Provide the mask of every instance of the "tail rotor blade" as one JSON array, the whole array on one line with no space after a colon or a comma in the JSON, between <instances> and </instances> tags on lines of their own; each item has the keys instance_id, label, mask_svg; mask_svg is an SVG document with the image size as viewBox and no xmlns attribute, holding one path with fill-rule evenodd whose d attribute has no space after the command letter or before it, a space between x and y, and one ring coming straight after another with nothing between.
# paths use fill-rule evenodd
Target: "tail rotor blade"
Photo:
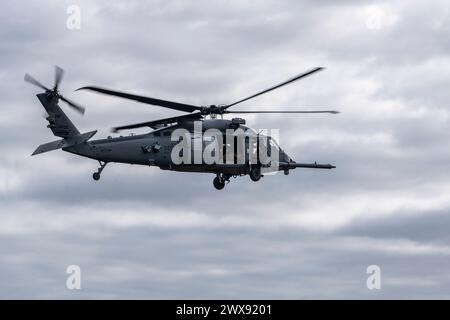
<instances>
[{"instance_id":1,"label":"tail rotor blade","mask_svg":"<svg viewBox=\"0 0 450 320\"><path fill-rule=\"evenodd\" d=\"M46 91L50 91L50 89L46 87L38 81L28 74L25 74L24 81L25 81L34 85L41 88Z\"/></svg>"},{"instance_id":2,"label":"tail rotor blade","mask_svg":"<svg viewBox=\"0 0 450 320\"><path fill-rule=\"evenodd\" d=\"M64 70L58 66L56 64L55 67L55 80L54 89L57 90L60 83L64 74Z\"/></svg>"},{"instance_id":3,"label":"tail rotor blade","mask_svg":"<svg viewBox=\"0 0 450 320\"><path fill-rule=\"evenodd\" d=\"M65 102L75 110L81 114L84 114L85 112L85 108L73 102L62 96L59 96L60 99Z\"/></svg>"}]
</instances>

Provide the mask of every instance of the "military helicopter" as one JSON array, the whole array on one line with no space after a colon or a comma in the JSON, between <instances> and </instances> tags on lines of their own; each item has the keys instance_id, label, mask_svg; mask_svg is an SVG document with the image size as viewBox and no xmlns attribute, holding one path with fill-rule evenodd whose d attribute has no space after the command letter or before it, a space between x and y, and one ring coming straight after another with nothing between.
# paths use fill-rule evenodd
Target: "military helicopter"
<instances>
[{"instance_id":1,"label":"military helicopter","mask_svg":"<svg viewBox=\"0 0 450 320\"><path fill-rule=\"evenodd\" d=\"M76 90L88 90L99 93L119 97L187 113L172 117L114 127L113 132L145 127L152 128L150 132L143 134L130 134L129 136L109 137L97 140L89 140L96 134L97 130L81 134L58 104L60 99L79 113L84 114L85 108L61 95L58 90L65 71L55 65L55 82L53 88L48 88L26 73L24 80L44 90L36 96L47 112L48 128L61 139L40 145L31 155L35 155L58 149L98 161L100 166L93 174L93 180L99 180L106 165L112 162L155 166L161 169L182 172L214 173L213 186L220 191L232 177L248 175L252 181L259 181L264 175L264 168L270 167L287 175L290 170L297 168L331 169L336 167L330 164L306 163L297 163L290 158L271 136L259 134L245 125L245 120L241 118L223 119L224 114L266 114L275 113L292 114L321 113L338 114L333 110L311 111L246 111L229 110L232 107L313 74L323 69L319 67L298 75L288 80L252 95L229 104L200 106L153 98L92 86L86 86ZM257 137L256 142L246 139L240 152L244 160L237 163L237 147L231 143L218 145L212 154L227 155L227 162L218 162L208 163L202 160L195 163L175 163L173 159L174 151L182 139L172 137L178 128L194 135L188 139L199 141L201 151L210 143L218 143L219 139L206 139L201 135L212 128L227 138L229 129L246 133L253 137ZM271 155L277 155L276 161L270 160L269 164L262 162L259 156L262 146L266 146L266 151ZM201 124L201 130L196 129L196 124ZM194 151L188 149L184 155ZM256 155L256 159L248 155ZM182 155L183 150L177 154ZM228 160L231 153L231 161Z\"/></svg>"}]
</instances>

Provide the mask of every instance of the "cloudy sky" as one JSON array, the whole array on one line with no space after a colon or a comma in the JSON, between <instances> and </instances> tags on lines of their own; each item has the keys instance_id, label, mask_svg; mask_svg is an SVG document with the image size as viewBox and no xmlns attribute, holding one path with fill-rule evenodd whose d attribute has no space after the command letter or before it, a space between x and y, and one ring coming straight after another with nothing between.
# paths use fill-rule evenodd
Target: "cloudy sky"
<instances>
[{"instance_id":1,"label":"cloudy sky","mask_svg":"<svg viewBox=\"0 0 450 320\"><path fill-rule=\"evenodd\" d=\"M450 99L450 7L447 1L270 1L7 1L0 12L0 93L2 108L0 115L0 298L274 298L363 298L450 298L450 110L447 103ZM229 103L306 70L323 65L326 70L277 91L242 104L239 109L338 109L341 115L247 116L247 124L255 128L280 128L280 144L297 162L335 163L337 170L295 170L288 176L280 175L265 177L257 184L244 177L233 180L222 192L212 188L212 175L165 172L154 168L114 164L108 165L98 183L90 178L98 163L60 151L30 157L37 145L54 140L42 116L43 110L35 96L40 90L22 81L25 71L51 86L55 63L67 70L61 89L66 96L88 107L84 118L63 107L81 132L98 129L98 138L107 136L112 126L176 115L173 111L86 92L72 92L81 85L96 85L194 104ZM80 265L82 272L82 291L66 290L67 265ZM367 266L378 265L381 269L381 290L367 290ZM68 5L77 5L81 11L81 30L67 29Z\"/></svg>"}]
</instances>

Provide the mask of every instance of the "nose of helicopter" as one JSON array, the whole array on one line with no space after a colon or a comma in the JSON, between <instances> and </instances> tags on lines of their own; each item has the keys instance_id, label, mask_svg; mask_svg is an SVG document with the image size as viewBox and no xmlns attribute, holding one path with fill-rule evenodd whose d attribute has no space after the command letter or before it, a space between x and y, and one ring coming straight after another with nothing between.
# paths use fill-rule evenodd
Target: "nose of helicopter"
<instances>
[{"instance_id":1,"label":"nose of helicopter","mask_svg":"<svg viewBox=\"0 0 450 320\"><path fill-rule=\"evenodd\" d=\"M279 151L279 161L282 162L291 162L292 160L281 148Z\"/></svg>"}]
</instances>

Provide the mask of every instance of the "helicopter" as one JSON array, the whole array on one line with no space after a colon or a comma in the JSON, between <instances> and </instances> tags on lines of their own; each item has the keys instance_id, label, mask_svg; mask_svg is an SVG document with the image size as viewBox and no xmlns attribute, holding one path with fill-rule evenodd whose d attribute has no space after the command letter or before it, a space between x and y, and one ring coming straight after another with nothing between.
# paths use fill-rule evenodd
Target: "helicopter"
<instances>
[{"instance_id":1,"label":"helicopter","mask_svg":"<svg viewBox=\"0 0 450 320\"><path fill-rule=\"evenodd\" d=\"M100 167L91 175L95 181L100 180L101 174L108 163L117 163L134 164L158 167L163 170L170 170L180 172L214 173L213 186L220 191L231 178L248 175L252 181L258 182L266 173L283 171L286 176L294 168L331 169L336 167L330 164L304 163L297 163L281 148L272 136L258 133L246 125L245 118L222 119L225 114L289 114L323 113L334 114L340 113L334 110L304 111L268 111L264 110L250 111L230 110L230 108L249 100L321 71L322 67L315 68L262 91L229 104L199 106L143 96L92 86L82 87L76 90L87 90L98 93L114 96L147 104L184 112L184 114L166 118L119 126L112 128L112 132L148 127L152 130L147 133L113 137L109 136L103 139L91 140L98 130L81 133L59 106L60 99L83 116L85 108L61 95L58 89L64 74L63 68L55 66L55 80L53 88L48 88L27 73L23 79L45 91L36 95L45 110L49 128L53 134L61 139L40 145L31 155L36 155L58 149L98 161ZM197 158L195 152L202 154L208 147L214 161L199 160L192 162L192 158ZM205 134L212 130L216 135Z\"/></svg>"}]
</instances>

